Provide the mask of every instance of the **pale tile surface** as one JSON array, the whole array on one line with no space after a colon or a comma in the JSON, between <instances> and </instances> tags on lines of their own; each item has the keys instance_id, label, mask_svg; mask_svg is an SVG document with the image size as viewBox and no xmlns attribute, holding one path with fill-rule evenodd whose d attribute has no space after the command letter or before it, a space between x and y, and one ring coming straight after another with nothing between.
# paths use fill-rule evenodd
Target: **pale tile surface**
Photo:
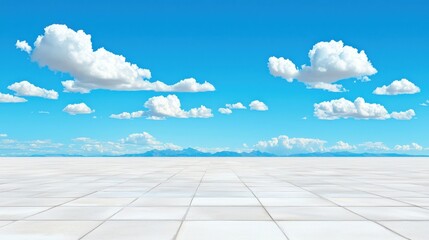
<instances>
[{"instance_id":1,"label":"pale tile surface","mask_svg":"<svg viewBox=\"0 0 429 240\"><path fill-rule=\"evenodd\" d=\"M43 207L0 207L0 220L18 220L23 219L34 214L36 214L45 210L49 208Z\"/></svg>"},{"instance_id":2,"label":"pale tile surface","mask_svg":"<svg viewBox=\"0 0 429 240\"><path fill-rule=\"evenodd\" d=\"M0 239L22 240L45 239L89 240L130 239L224 239L355 240L426 240L429 235L429 159L425 158L0 158Z\"/></svg>"},{"instance_id":3,"label":"pale tile surface","mask_svg":"<svg viewBox=\"0 0 429 240\"><path fill-rule=\"evenodd\" d=\"M180 221L107 221L100 226L92 232L83 238L83 240L151 240L169 240L174 238L180 225Z\"/></svg>"},{"instance_id":4,"label":"pale tile surface","mask_svg":"<svg viewBox=\"0 0 429 240\"><path fill-rule=\"evenodd\" d=\"M113 215L112 219L117 220L182 220L186 212L187 208L185 207L127 207L122 210L114 216Z\"/></svg>"},{"instance_id":5,"label":"pale tile surface","mask_svg":"<svg viewBox=\"0 0 429 240\"><path fill-rule=\"evenodd\" d=\"M233 207L227 206L229 207L191 207L187 215L186 220L271 220L270 216L267 214L266 210L262 207Z\"/></svg>"},{"instance_id":6,"label":"pale tile surface","mask_svg":"<svg viewBox=\"0 0 429 240\"><path fill-rule=\"evenodd\" d=\"M349 209L354 212L371 220L429 220L429 210L417 207L349 207Z\"/></svg>"},{"instance_id":7,"label":"pale tile surface","mask_svg":"<svg viewBox=\"0 0 429 240\"><path fill-rule=\"evenodd\" d=\"M399 236L377 224L372 222L352 221L343 222L341 221L301 221L299 222L288 221L284 222L279 222L279 224L289 238L291 240L319 240L323 239L330 240L405 240L405 238Z\"/></svg>"},{"instance_id":8,"label":"pale tile surface","mask_svg":"<svg viewBox=\"0 0 429 240\"><path fill-rule=\"evenodd\" d=\"M19 221L0 228L0 239L17 240L73 240L78 239L82 237L88 232L100 224L100 222L92 221Z\"/></svg>"},{"instance_id":9,"label":"pale tile surface","mask_svg":"<svg viewBox=\"0 0 429 240\"><path fill-rule=\"evenodd\" d=\"M427 240L429 236L429 221L383 221L385 222L380 222L381 224L394 231L408 238L415 240Z\"/></svg>"},{"instance_id":10,"label":"pale tile surface","mask_svg":"<svg viewBox=\"0 0 429 240\"><path fill-rule=\"evenodd\" d=\"M35 220L103 220L108 218L120 210L120 208L114 207L56 207L35 215L28 219Z\"/></svg>"},{"instance_id":11,"label":"pale tile surface","mask_svg":"<svg viewBox=\"0 0 429 240\"><path fill-rule=\"evenodd\" d=\"M363 218L343 208L339 207L267 207L268 211L274 220L364 220Z\"/></svg>"},{"instance_id":12,"label":"pale tile surface","mask_svg":"<svg viewBox=\"0 0 429 240\"><path fill-rule=\"evenodd\" d=\"M274 222L264 221L185 221L181 228L177 240L220 240L218 239L226 240L264 240L268 239L273 240L285 240L287 239Z\"/></svg>"}]
</instances>

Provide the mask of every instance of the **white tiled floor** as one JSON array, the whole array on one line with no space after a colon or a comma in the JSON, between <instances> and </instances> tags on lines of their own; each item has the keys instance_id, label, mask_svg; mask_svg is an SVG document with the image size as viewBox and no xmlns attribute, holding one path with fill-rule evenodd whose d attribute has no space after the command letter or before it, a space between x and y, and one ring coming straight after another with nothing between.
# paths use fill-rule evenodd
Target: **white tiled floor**
<instances>
[{"instance_id":1,"label":"white tiled floor","mask_svg":"<svg viewBox=\"0 0 429 240\"><path fill-rule=\"evenodd\" d=\"M373 222L351 221L344 222L342 221L313 221L309 222L303 221L296 222L292 221L287 221L283 222L279 222L279 224L290 240L321 240L319 239L328 240L405 240L406 238L401 237L394 233Z\"/></svg>"},{"instance_id":2,"label":"white tiled floor","mask_svg":"<svg viewBox=\"0 0 429 240\"><path fill-rule=\"evenodd\" d=\"M39 240L152 239L160 240L167 239L223 239L344 240L427 240L429 235L429 159L425 158L145 158L0 158L0 239Z\"/></svg>"},{"instance_id":3,"label":"white tiled floor","mask_svg":"<svg viewBox=\"0 0 429 240\"><path fill-rule=\"evenodd\" d=\"M83 238L86 240L137 240L143 239L146 240L152 240L173 239L175 236L179 228L181 221L107 221Z\"/></svg>"}]
</instances>

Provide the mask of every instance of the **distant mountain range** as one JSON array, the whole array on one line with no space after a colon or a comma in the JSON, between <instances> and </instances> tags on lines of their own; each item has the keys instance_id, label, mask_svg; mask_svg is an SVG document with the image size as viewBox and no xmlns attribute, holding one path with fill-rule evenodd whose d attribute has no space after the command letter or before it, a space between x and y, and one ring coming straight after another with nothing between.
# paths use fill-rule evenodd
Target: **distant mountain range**
<instances>
[{"instance_id":1,"label":"distant mountain range","mask_svg":"<svg viewBox=\"0 0 429 240\"><path fill-rule=\"evenodd\" d=\"M31 155L31 157L429 157L429 155L412 155L408 154L388 153L364 153L342 152L325 152L303 153L294 154L286 155L278 155L270 153L258 151L245 152L227 151L221 151L213 153L200 151L196 149L192 148L185 148L187 149L175 150L168 149L164 150L151 150L146 152L140 153L117 155L93 155L89 156L81 155L55 154L43 154Z\"/></svg>"},{"instance_id":2,"label":"distant mountain range","mask_svg":"<svg viewBox=\"0 0 429 240\"><path fill-rule=\"evenodd\" d=\"M212 153L207 152L203 152L193 148L187 148L180 150L151 150L144 153L130 154L121 155L120 157L273 157L277 155L269 153L257 151L245 152L223 151Z\"/></svg>"},{"instance_id":3,"label":"distant mountain range","mask_svg":"<svg viewBox=\"0 0 429 240\"><path fill-rule=\"evenodd\" d=\"M131 154L120 155L120 157L429 157L426 155L411 155L407 154L387 153L364 153L342 152L324 152L304 153L285 155L278 155L270 153L258 151L244 152L226 151L214 152L216 153L203 152L193 148L187 148L180 150L151 150L143 153Z\"/></svg>"}]
</instances>

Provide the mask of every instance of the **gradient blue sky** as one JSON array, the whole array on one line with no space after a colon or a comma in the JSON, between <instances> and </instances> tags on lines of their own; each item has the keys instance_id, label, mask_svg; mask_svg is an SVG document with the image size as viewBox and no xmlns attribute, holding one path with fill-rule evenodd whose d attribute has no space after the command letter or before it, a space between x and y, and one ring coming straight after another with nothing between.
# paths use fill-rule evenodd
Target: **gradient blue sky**
<instances>
[{"instance_id":1,"label":"gradient blue sky","mask_svg":"<svg viewBox=\"0 0 429 240\"><path fill-rule=\"evenodd\" d=\"M4 134L1 154L52 152L95 154L96 148L86 148L82 145L119 143L130 134L148 132L161 143L170 143L183 147L197 147L208 149L252 150L258 142L284 135L294 138L308 138L326 140L326 149L342 140L354 146L353 151L372 151L359 146L366 142L383 142L389 149L384 151L395 152L394 146L416 143L424 149L412 153L429 153L429 107L421 106L429 97L429 46L428 17L429 5L427 1L319 1L132 1L18 1L3 0L0 4L0 93L15 94L6 87L16 82L26 80L37 86L58 91L58 101L35 97L25 97L28 101L24 103L0 103L0 134ZM102 47L116 54L122 55L130 62L151 70L153 79L172 84L189 77L196 78L198 82L208 81L216 87L215 92L183 92L163 93L151 91L124 91L94 90L87 94L63 92L61 81L73 79L69 74L51 71L46 67L41 67L26 53L15 48L16 40L26 40L32 47L37 35L44 35L44 28L52 24L65 24L73 30L82 30L91 35L94 50ZM301 82L290 83L281 78L272 76L267 66L268 58L272 56L289 58L298 66L309 63L308 52L317 42L342 40L345 44L364 51L378 72L367 82L348 80L340 81L349 92L330 92L318 89L309 89ZM366 120L352 119L322 120L313 115L314 104L341 98L352 100L362 96L367 102L382 104L389 112L413 109L416 115L410 120ZM213 118L169 118L160 122L143 118L122 120L109 118L110 114L144 110L143 104L151 97L176 94L185 110L203 105L213 110ZM420 93L390 96L372 94L374 89L403 78L408 79L420 88ZM234 110L229 116L221 114L216 110L228 103L242 102L245 106L255 99L263 102L269 107L269 111ZM96 112L84 115L70 115L63 111L65 105L84 102ZM79 137L91 138L84 144L71 140ZM133 146L125 145L121 152L133 152ZM32 145L37 140L48 147ZM111 153L108 146L102 152ZM296 150L284 148L285 153ZM43 110L50 114L39 114ZM305 147L295 151L306 151Z\"/></svg>"}]
</instances>

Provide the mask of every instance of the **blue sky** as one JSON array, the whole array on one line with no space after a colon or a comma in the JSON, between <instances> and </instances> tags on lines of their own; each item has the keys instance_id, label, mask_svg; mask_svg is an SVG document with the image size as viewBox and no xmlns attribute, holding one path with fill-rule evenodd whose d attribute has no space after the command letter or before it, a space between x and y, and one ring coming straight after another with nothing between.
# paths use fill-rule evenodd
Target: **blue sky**
<instances>
[{"instance_id":1,"label":"blue sky","mask_svg":"<svg viewBox=\"0 0 429 240\"><path fill-rule=\"evenodd\" d=\"M224 149L244 151L259 150L277 153L332 151L429 153L428 123L429 107L423 105L429 98L428 67L429 43L428 20L429 4L425 1L347 1L225 1L90 1L19 1L4 0L0 8L0 47L1 51L0 93L28 100L16 103L0 102L0 155L44 153L114 154L136 152L152 149L195 147L211 151ZM137 65L139 69L150 69L151 79L144 75L132 79L131 75L100 78L104 73L94 74L95 66L111 66L104 70L113 74L127 72L107 64L103 60L115 59L120 54L127 59L123 62ZM331 50L340 43L357 51L344 60L349 65L342 73L335 70L339 66L324 58L325 50ZM82 40L75 35L78 29L91 36L91 64L75 65L83 60L85 54L72 55L76 49L66 48ZM309 53L311 49L320 50L313 58L327 60L329 80L320 80L321 68L300 71L303 64L311 67ZM22 81L26 81L37 87L58 92L58 99L29 95ZM366 115L346 108L360 97L373 105L369 106L371 113ZM271 56L290 60L296 66L289 69L284 61L278 62L283 68L282 73L267 65ZM323 102L345 111L316 114L317 104ZM90 93L65 92L61 81L70 81ZM138 118L126 119L111 118L113 113L144 111ZM341 84L346 91L334 92L322 89L316 83ZM222 114L217 110L240 101L247 109L232 109L232 114ZM138 83L162 81L168 87L143 89ZM28 54L15 46L17 40L26 41L31 48ZM388 86L395 80L401 80L380 94L373 93L377 87ZM106 57L93 54L101 47L112 54ZM262 102L269 109L259 106L252 110L249 104L255 100ZM197 79L181 87L173 85L187 78ZM38 48L34 43L39 35L45 37ZM66 108L70 104L84 103L89 109L77 105ZM370 82L357 79L368 75ZM64 31L69 38L61 43ZM117 81L133 83L125 87ZM368 61L362 60L362 49ZM45 28L50 28L52 34L48 35ZM181 102L181 109L177 109L177 101ZM197 113L191 113L193 107Z\"/></svg>"}]
</instances>

